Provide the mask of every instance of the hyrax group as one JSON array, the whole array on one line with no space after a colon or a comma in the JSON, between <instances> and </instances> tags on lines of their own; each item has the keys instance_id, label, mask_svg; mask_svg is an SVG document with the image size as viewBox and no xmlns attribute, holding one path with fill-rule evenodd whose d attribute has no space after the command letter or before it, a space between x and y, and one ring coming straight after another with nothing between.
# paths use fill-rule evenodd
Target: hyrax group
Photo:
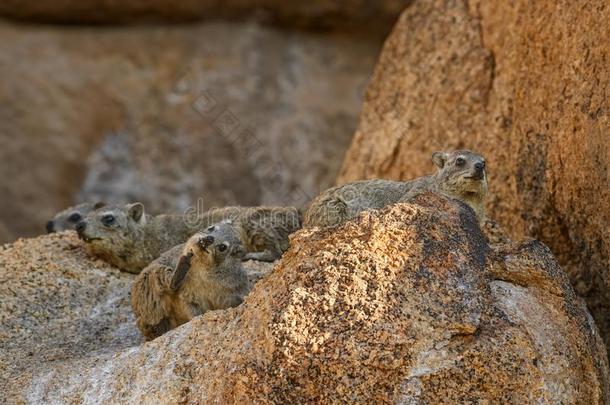
<instances>
[{"instance_id":1,"label":"hyrax group","mask_svg":"<svg viewBox=\"0 0 610 405\"><path fill-rule=\"evenodd\" d=\"M208 311L238 306L253 286L255 280L250 280L242 265L245 260L274 261L279 259L289 246L289 235L303 227L334 227L357 216L362 211L381 208L400 202L406 202L424 192L432 191L463 201L472 208L480 221L484 219L483 199L488 191L484 156L465 150L448 152L435 152L431 157L438 170L435 174L404 182L377 179L357 181L328 189L316 197L302 216L295 207L228 207L211 210L187 221L183 215L149 215L142 204L137 202L125 205L81 204L58 213L47 225L47 232L75 229L88 252L127 272L138 274L132 286L131 300L138 327L148 341Z\"/></svg>"}]
</instances>

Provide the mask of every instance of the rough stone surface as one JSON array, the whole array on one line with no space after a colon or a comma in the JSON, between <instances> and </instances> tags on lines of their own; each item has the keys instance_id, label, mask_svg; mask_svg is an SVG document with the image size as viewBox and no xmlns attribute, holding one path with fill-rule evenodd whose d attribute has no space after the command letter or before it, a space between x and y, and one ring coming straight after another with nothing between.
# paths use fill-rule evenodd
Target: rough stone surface
<instances>
[{"instance_id":1,"label":"rough stone surface","mask_svg":"<svg viewBox=\"0 0 610 405\"><path fill-rule=\"evenodd\" d=\"M536 241L488 245L472 211L464 205L428 193L411 204L399 204L377 212L367 212L335 229L305 229L294 235L288 252L268 276L259 282L241 307L208 313L148 343L137 346L137 339L103 350L29 368L1 390L12 401L86 403L289 403L300 402L349 403L461 403L465 401L499 403L608 403L608 366L603 344L583 301L578 298L547 247ZM64 248L77 242L71 237L53 236L23 241L3 249L3 267L27 276L26 267L40 274L47 262L35 260L47 250L53 263L63 256L69 270L82 277L95 262L83 262L81 250ZM20 260L17 253L30 253L33 262ZM108 278L130 277L100 270ZM32 307L42 303L33 299Z\"/></svg>"},{"instance_id":2,"label":"rough stone surface","mask_svg":"<svg viewBox=\"0 0 610 405\"><path fill-rule=\"evenodd\" d=\"M150 212L182 212L202 199L201 209L227 205L302 205L307 199L333 183L356 124L363 89L379 46L377 40L365 41L340 35L319 35L282 31L251 24L209 23L175 27L146 26L128 27L80 27L20 26L0 22L0 76L4 79L0 91L0 196L0 241L7 242L19 237L44 233L44 224L59 210L84 200L122 203L135 200L143 201Z\"/></svg>"},{"instance_id":3,"label":"rough stone surface","mask_svg":"<svg viewBox=\"0 0 610 405\"><path fill-rule=\"evenodd\" d=\"M70 231L33 239L21 239L12 244L0 247L0 345L0 403L10 403L2 395L7 393L9 385L20 384L20 377L52 364L97 353L109 353L135 345L143 341L135 325L135 319L130 309L129 293L133 276L110 267L101 261L88 258L75 232Z\"/></svg>"},{"instance_id":4,"label":"rough stone surface","mask_svg":"<svg viewBox=\"0 0 610 405\"><path fill-rule=\"evenodd\" d=\"M21 239L13 244L0 246L0 325L0 403L9 403L17 398L2 397L15 388L22 388L31 381L32 376L42 372L53 374L59 365L79 359L113 354L145 342L136 327L130 303L131 284L135 276L121 271L86 255L82 243L76 236L75 232L70 231L32 239ZM258 281L268 274L274 264L248 261L243 264L250 279ZM45 402L35 385L21 398L31 403Z\"/></svg>"},{"instance_id":5,"label":"rough stone surface","mask_svg":"<svg viewBox=\"0 0 610 405\"><path fill-rule=\"evenodd\" d=\"M378 31L385 32L391 27L399 12L413 0L315 0L306 2L273 0L228 0L223 1L201 0L130 0L123 1L109 0L4 0L0 5L0 15L21 20L66 23L117 23L151 21L184 21L208 18L257 18L270 22L311 29L347 29L362 32Z\"/></svg>"},{"instance_id":6,"label":"rough stone surface","mask_svg":"<svg viewBox=\"0 0 610 405\"><path fill-rule=\"evenodd\" d=\"M610 68L608 50L610 8L605 0L577 1L424 1L414 2L402 15L386 43L367 92L359 126L345 160L338 183L364 178L410 179L434 171L429 155L436 150L466 148L478 151L487 156L489 179L488 213L514 237L533 236L549 246L568 273L577 292L585 298L602 332L610 343L610 98Z\"/></svg>"}]
</instances>

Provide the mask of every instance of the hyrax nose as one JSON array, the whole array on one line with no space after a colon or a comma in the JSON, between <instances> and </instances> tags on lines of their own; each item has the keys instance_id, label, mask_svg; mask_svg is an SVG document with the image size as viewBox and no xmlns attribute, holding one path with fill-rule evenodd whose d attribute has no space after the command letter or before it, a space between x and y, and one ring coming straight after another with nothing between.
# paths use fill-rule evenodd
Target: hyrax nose
<instances>
[{"instance_id":1,"label":"hyrax nose","mask_svg":"<svg viewBox=\"0 0 610 405\"><path fill-rule=\"evenodd\" d=\"M51 220L46 223L46 229L47 233L51 233L55 232L54 227L54 222Z\"/></svg>"},{"instance_id":2,"label":"hyrax nose","mask_svg":"<svg viewBox=\"0 0 610 405\"><path fill-rule=\"evenodd\" d=\"M78 234L82 234L85 230L86 229L86 225L85 221L81 221L76 224L75 229L76 230Z\"/></svg>"},{"instance_id":3,"label":"hyrax nose","mask_svg":"<svg viewBox=\"0 0 610 405\"><path fill-rule=\"evenodd\" d=\"M485 163L481 162L478 162L474 164L474 172L475 172L477 176L483 177L483 172L485 169Z\"/></svg>"},{"instance_id":4,"label":"hyrax nose","mask_svg":"<svg viewBox=\"0 0 610 405\"><path fill-rule=\"evenodd\" d=\"M211 235L207 235L199 239L201 240L199 240L198 244L203 248L206 248L214 243L214 237Z\"/></svg>"}]
</instances>

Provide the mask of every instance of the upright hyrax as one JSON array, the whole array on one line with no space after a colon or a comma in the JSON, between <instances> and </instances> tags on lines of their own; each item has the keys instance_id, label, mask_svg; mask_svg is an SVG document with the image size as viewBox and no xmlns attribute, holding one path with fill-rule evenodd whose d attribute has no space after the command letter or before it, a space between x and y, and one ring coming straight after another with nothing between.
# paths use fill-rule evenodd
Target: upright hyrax
<instances>
[{"instance_id":1,"label":"upright hyrax","mask_svg":"<svg viewBox=\"0 0 610 405\"><path fill-rule=\"evenodd\" d=\"M327 190L315 198L305 214L304 223L305 227L337 225L356 216L362 211L370 209L379 209L391 204L408 200L423 192L430 191L438 192L465 202L474 210L480 220L484 219L484 213L483 200L487 191L487 182L485 168L485 160L482 156L467 150L460 150L451 152L435 152L432 156L432 160L439 169L434 175L427 176L404 182L377 179L358 181L335 187Z\"/></svg>"},{"instance_id":2,"label":"upright hyrax","mask_svg":"<svg viewBox=\"0 0 610 405\"><path fill-rule=\"evenodd\" d=\"M248 278L241 264L245 251L236 231L230 222L222 222L209 227L206 231L194 235L184 244L176 246L154 261L139 274L132 287L131 296L132 307L135 314L138 327L148 341L172 329L209 310L223 309L238 306L249 291Z\"/></svg>"},{"instance_id":3,"label":"upright hyrax","mask_svg":"<svg viewBox=\"0 0 610 405\"><path fill-rule=\"evenodd\" d=\"M83 203L68 208L56 214L51 220L47 222L46 227L47 233L60 232L66 230L74 230L78 222L79 222L89 213L106 205L105 203L101 202L95 203Z\"/></svg>"},{"instance_id":4,"label":"upright hyrax","mask_svg":"<svg viewBox=\"0 0 610 405\"><path fill-rule=\"evenodd\" d=\"M151 216L145 213L143 203L134 203L123 206L108 206L91 213L77 225L76 229L81 239L85 241L88 252L126 271L136 274L164 252L177 245L183 243L195 233L225 219L232 219L245 247L249 253L244 259L268 260L272 261L280 257L288 247L288 236L301 227L300 213L294 208L286 207L228 207L210 210L199 216L190 219L180 215L165 215Z\"/></svg>"}]
</instances>

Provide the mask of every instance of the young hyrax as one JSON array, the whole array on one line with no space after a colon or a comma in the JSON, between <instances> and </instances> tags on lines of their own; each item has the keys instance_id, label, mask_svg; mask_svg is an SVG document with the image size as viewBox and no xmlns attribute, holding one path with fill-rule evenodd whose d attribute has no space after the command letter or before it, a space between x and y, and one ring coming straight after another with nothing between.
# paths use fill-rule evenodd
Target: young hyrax
<instances>
[{"instance_id":1,"label":"young hyrax","mask_svg":"<svg viewBox=\"0 0 610 405\"><path fill-rule=\"evenodd\" d=\"M191 237L186 243L173 248L154 261L141 272L133 283L131 295L132 307L135 314L138 327L148 341L174 328L207 311L228 308L238 306L249 291L248 277L242 266L242 260L245 250L233 225L228 220L210 227L206 230Z\"/></svg>"},{"instance_id":2,"label":"young hyrax","mask_svg":"<svg viewBox=\"0 0 610 405\"><path fill-rule=\"evenodd\" d=\"M380 209L388 205L404 201L408 201L415 196L427 191L434 191L464 201L474 210L480 220L485 219L483 201L487 191L487 182L484 157L468 150L459 150L451 152L435 152L432 156L432 160L439 169L435 174L404 182L377 179L358 181L335 187L327 190L315 198L305 214L304 223L305 227L336 225L354 217L364 210L375 209Z\"/></svg>"}]
</instances>

